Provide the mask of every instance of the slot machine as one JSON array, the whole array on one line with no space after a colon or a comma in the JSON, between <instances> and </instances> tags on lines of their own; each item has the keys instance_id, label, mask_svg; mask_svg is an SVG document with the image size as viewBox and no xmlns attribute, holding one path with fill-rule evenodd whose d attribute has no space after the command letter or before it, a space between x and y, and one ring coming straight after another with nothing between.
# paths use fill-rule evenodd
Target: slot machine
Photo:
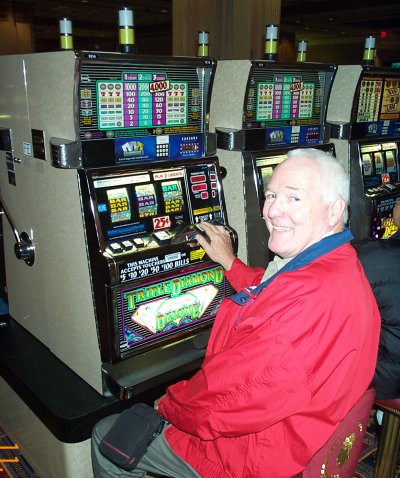
<instances>
[{"instance_id":1,"label":"slot machine","mask_svg":"<svg viewBox=\"0 0 400 478\"><path fill-rule=\"evenodd\" d=\"M389 238L397 229L393 222L392 211L395 203L400 200L400 177L399 168L400 134L400 72L396 69L356 65L339 65L333 85L327 113L327 120L331 125L331 140L334 144L339 156L345 160L350 176L350 197L349 226L356 240L368 237L383 239Z\"/></svg>"},{"instance_id":2,"label":"slot machine","mask_svg":"<svg viewBox=\"0 0 400 478\"><path fill-rule=\"evenodd\" d=\"M132 400L198 369L202 361L214 317L223 298L233 293L220 265L211 261L195 240L195 225L204 220L228 226L219 160L215 155L215 135L209 133L209 109L215 62L209 58L144 57L100 52L65 51L2 57L0 61L1 92L0 147L0 196L4 219L5 257L11 328L17 324L45 348L46 362L66 365L78 390L70 400L78 400L80 394L85 404L73 405L79 438L71 437L71 423L61 423L62 435L50 440L52 449L61 449L60 460L69 459L62 442L72 443L85 439L85 451L75 448L73 453L86 458L90 470L89 438L91 429L109 403ZM102 410L92 410L89 418L84 413L91 395L101 403ZM57 392L66 409L71 392L62 384ZM45 476L67 476L71 463L56 473L45 468ZM61 420L51 415L41 420L50 427ZM45 408L40 397L34 397L40 413ZM36 435L34 442L41 442L43 433ZM236 240L235 232L229 228L234 244ZM43 402L57 402L43 396ZM6 395L10 390L1 382ZM8 418L0 413L2 422Z\"/></svg>"},{"instance_id":3,"label":"slot machine","mask_svg":"<svg viewBox=\"0 0 400 478\"><path fill-rule=\"evenodd\" d=\"M275 166L285 159L287 151L299 147L312 147L321 149L334 155L333 143L329 143L329 128L325 121L327 104L332 82L336 69L334 65L309 63L289 64L255 60L218 61L212 94L210 116L210 129L217 134L218 158L227 171L225 194L230 223L239 235L239 257L251 266L267 266L270 256L268 245L268 233L262 214L264 199L264 192Z\"/></svg>"}]
</instances>

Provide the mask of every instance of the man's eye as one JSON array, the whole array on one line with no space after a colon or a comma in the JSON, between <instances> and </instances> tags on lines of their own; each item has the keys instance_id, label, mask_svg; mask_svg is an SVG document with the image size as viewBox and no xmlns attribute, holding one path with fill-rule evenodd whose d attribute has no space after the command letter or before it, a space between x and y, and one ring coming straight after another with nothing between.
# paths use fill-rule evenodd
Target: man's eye
<instances>
[{"instance_id":1,"label":"man's eye","mask_svg":"<svg viewBox=\"0 0 400 478\"><path fill-rule=\"evenodd\" d=\"M265 195L265 199L267 200L271 200L275 198L275 194L271 193L266 193Z\"/></svg>"},{"instance_id":2,"label":"man's eye","mask_svg":"<svg viewBox=\"0 0 400 478\"><path fill-rule=\"evenodd\" d=\"M301 199L297 196L291 196L291 198L290 198L292 202L299 202L300 200Z\"/></svg>"}]
</instances>

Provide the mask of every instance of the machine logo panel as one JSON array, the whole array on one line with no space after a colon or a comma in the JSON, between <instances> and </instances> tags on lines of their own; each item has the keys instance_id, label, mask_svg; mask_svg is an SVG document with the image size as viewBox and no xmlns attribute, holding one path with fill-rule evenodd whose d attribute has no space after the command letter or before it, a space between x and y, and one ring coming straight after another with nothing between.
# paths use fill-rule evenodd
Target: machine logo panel
<instances>
[{"instance_id":1,"label":"machine logo panel","mask_svg":"<svg viewBox=\"0 0 400 478\"><path fill-rule=\"evenodd\" d=\"M119 345L121 356L124 357L131 352L163 337L196 327L203 323L207 323L214 319L219 306L224 297L234 292L224 277L223 267L217 265L205 266L159 280L136 283L132 286L119 288L115 295L118 303L118 325L120 341Z\"/></svg>"}]
</instances>

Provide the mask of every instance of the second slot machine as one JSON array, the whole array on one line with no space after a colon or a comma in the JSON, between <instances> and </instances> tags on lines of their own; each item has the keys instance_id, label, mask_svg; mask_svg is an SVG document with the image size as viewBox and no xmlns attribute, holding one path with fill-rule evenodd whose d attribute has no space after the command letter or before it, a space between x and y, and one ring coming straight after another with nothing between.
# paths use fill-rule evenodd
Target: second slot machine
<instances>
[{"instance_id":1,"label":"second slot machine","mask_svg":"<svg viewBox=\"0 0 400 478\"><path fill-rule=\"evenodd\" d=\"M350 176L350 203L349 226L356 240L371 237L377 239L386 239L395 233L397 229L393 222L392 211L396 202L400 201L400 72L395 69L370 66L352 65L340 65L333 84L331 98L328 106L327 119L332 125L332 140L339 155L345 160Z\"/></svg>"},{"instance_id":2,"label":"second slot machine","mask_svg":"<svg viewBox=\"0 0 400 478\"><path fill-rule=\"evenodd\" d=\"M217 134L218 157L227 171L225 194L230 220L239 237L239 257L251 266L266 267L271 258L268 246L268 232L262 216L264 201L264 192L275 166L284 160L289 150L300 147L315 147L334 155L334 146L329 142L329 128L326 122L326 110L331 87L336 69L334 65L309 63L289 64L267 61L232 60L218 62L212 95L210 117L210 129Z\"/></svg>"}]
</instances>

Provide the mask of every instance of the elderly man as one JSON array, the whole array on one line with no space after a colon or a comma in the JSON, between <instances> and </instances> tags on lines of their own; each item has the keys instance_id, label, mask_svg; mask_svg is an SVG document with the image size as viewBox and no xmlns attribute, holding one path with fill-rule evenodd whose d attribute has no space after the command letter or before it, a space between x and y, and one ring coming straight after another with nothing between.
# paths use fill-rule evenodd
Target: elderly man
<instances>
[{"instance_id":1,"label":"elderly man","mask_svg":"<svg viewBox=\"0 0 400 478\"><path fill-rule=\"evenodd\" d=\"M224 301L218 311L202 367L192 378L169 387L157 406L159 411L171 423L152 444L134 471L124 473L99 455L98 443L115 418L106 419L97 426L93 435L93 460L95 476L145 477L147 471L173 477L234 478L289 478L302 471L313 454L326 442L340 421L368 388L374 374L380 326L379 313L370 287L350 242L351 234L345 227L349 185L348 177L337 160L317 150L303 149L290 152L287 159L276 167L265 193L264 217L269 231L269 248L278 256L266 270L251 269L234 256L228 234L224 227L202 223L209 240L198 235L197 240L212 259L221 263L229 280L238 293Z\"/></svg>"},{"instance_id":2,"label":"elderly man","mask_svg":"<svg viewBox=\"0 0 400 478\"><path fill-rule=\"evenodd\" d=\"M400 229L387 240L364 239L353 243L374 293L381 315L382 321L377 365L374 377L374 385L376 389L378 399L394 399L400 397ZM396 226L400 228L400 203L396 203L393 212L393 220Z\"/></svg>"}]
</instances>

